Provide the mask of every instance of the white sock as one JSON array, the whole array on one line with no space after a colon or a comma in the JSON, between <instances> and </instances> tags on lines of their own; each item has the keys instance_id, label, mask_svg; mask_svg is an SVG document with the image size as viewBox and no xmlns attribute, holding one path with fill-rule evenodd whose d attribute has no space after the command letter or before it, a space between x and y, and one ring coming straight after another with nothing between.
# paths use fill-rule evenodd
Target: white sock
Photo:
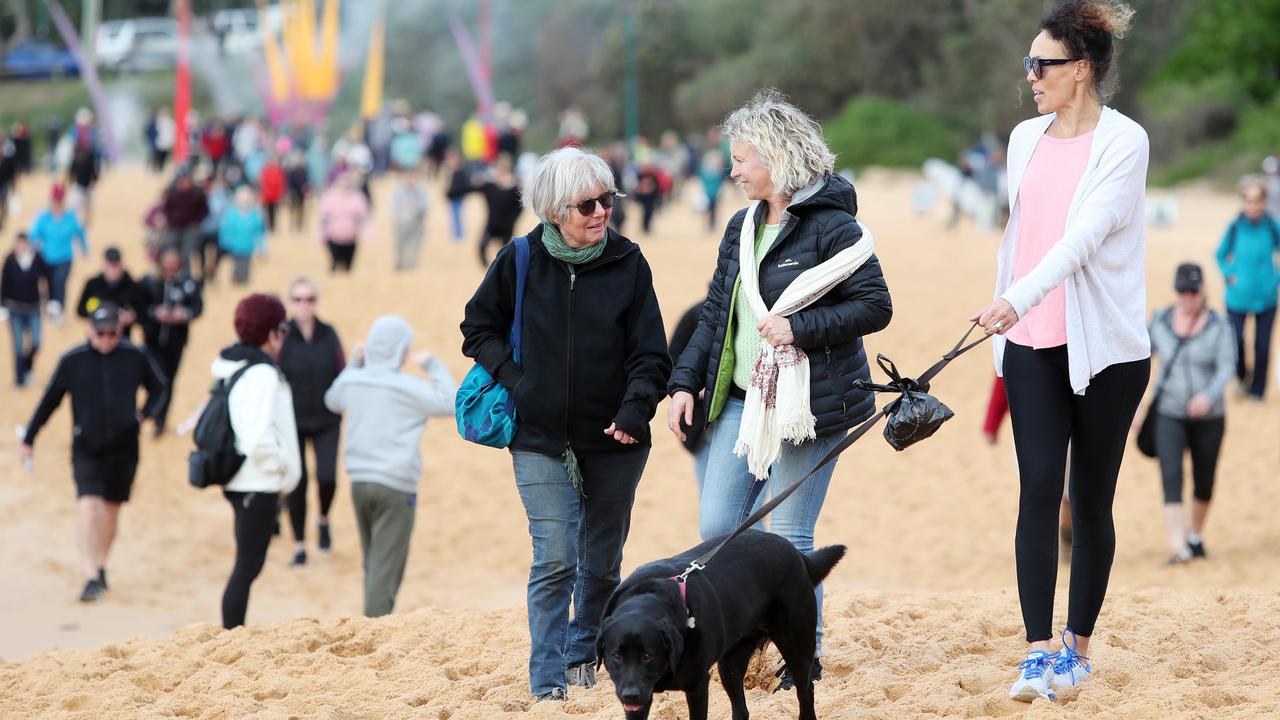
<instances>
[{"instance_id":1,"label":"white sock","mask_svg":"<svg viewBox=\"0 0 1280 720\"><path fill-rule=\"evenodd\" d=\"M1194 532L1189 532L1187 535L1187 542L1190 544L1202 544L1203 540L1201 536Z\"/></svg>"}]
</instances>

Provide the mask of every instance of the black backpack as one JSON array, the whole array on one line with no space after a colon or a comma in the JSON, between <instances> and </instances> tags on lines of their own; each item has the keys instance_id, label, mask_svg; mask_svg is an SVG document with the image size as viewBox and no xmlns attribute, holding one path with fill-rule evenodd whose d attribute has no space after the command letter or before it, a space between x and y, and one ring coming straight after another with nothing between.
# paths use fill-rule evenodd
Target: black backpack
<instances>
[{"instance_id":1,"label":"black backpack","mask_svg":"<svg viewBox=\"0 0 1280 720\"><path fill-rule=\"evenodd\" d=\"M193 434L196 449L189 454L189 484L200 489L215 485L221 486L229 483L239 470L246 458L236 449L234 432L230 421L229 398L233 386L248 369L262 362L250 362L228 378L215 381L211 389L209 398L199 418Z\"/></svg>"}]
</instances>

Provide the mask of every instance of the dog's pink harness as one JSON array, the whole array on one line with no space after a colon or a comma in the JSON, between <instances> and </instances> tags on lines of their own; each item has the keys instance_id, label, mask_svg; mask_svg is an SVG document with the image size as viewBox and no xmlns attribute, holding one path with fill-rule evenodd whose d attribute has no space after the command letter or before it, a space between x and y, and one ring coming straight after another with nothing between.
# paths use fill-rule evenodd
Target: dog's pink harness
<instances>
[{"instance_id":1,"label":"dog's pink harness","mask_svg":"<svg viewBox=\"0 0 1280 720\"><path fill-rule=\"evenodd\" d=\"M690 611L688 607L687 598L686 571L686 575L672 576L668 578L677 584L682 604L684 605L688 619L686 624L687 628L692 629L696 627L695 619Z\"/></svg>"}]
</instances>

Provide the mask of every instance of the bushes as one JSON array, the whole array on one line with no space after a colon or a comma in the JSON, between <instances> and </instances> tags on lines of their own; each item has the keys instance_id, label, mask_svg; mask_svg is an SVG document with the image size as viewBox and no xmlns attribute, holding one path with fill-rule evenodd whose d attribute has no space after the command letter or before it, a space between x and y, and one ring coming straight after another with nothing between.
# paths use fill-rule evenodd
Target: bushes
<instances>
[{"instance_id":1,"label":"bushes","mask_svg":"<svg viewBox=\"0 0 1280 720\"><path fill-rule=\"evenodd\" d=\"M917 111L902 103L880 97L858 97L849 101L838 115L824 124L824 134L829 146L837 155L837 167L863 168L871 166L918 168L925 159L936 157L951 161L957 156L960 145L953 130L940 120Z\"/></svg>"}]
</instances>

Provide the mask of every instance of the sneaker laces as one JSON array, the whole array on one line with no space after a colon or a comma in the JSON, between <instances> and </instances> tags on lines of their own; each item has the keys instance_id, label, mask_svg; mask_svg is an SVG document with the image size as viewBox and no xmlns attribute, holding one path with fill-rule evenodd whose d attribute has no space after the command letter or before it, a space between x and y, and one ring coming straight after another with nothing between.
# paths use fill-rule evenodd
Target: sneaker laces
<instances>
[{"instance_id":1,"label":"sneaker laces","mask_svg":"<svg viewBox=\"0 0 1280 720\"><path fill-rule=\"evenodd\" d=\"M1078 640L1074 632L1069 629L1064 629L1062 634L1063 650L1059 652L1053 663L1053 669L1056 674L1066 674L1070 672L1076 667L1084 667L1090 658L1081 655L1077 652ZM1068 645L1067 634L1071 635L1071 641Z\"/></svg>"},{"instance_id":2,"label":"sneaker laces","mask_svg":"<svg viewBox=\"0 0 1280 720\"><path fill-rule=\"evenodd\" d=\"M1032 651L1027 657L1019 666L1023 676L1029 679L1037 679L1044 676L1046 668L1052 668L1054 665L1054 656L1044 651Z\"/></svg>"}]
</instances>

